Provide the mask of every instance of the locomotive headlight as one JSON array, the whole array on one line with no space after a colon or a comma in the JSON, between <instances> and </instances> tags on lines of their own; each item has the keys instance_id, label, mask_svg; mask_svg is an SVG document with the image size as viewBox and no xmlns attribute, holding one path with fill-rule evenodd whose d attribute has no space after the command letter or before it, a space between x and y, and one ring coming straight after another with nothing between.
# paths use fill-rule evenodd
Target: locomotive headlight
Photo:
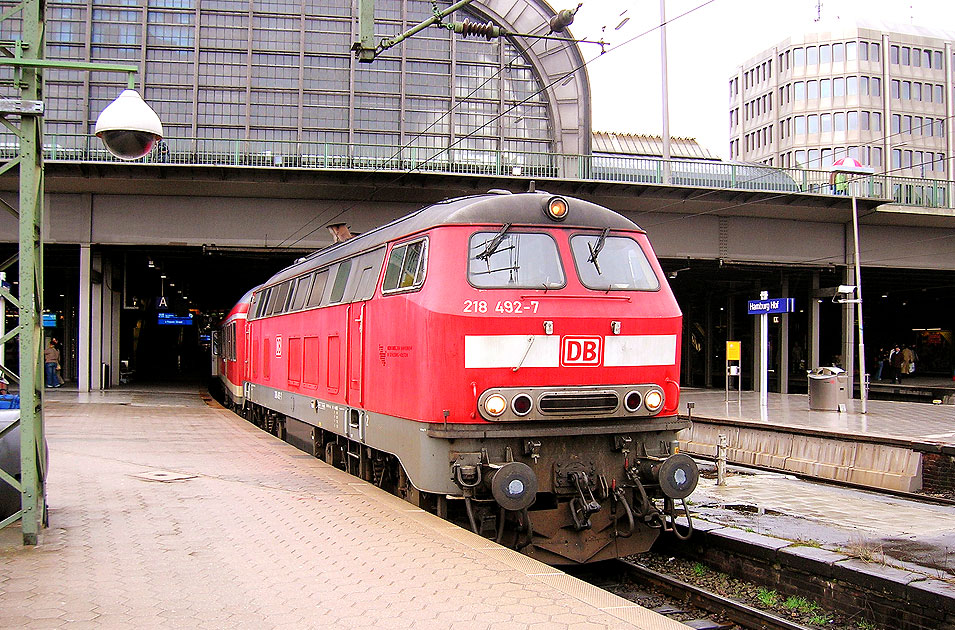
<instances>
[{"instance_id":1,"label":"locomotive headlight","mask_svg":"<svg viewBox=\"0 0 955 630\"><path fill-rule=\"evenodd\" d=\"M562 221L567 217L569 210L568 202L564 198L557 196L551 198L547 201L546 208L546 213L549 218L555 221Z\"/></svg>"},{"instance_id":2,"label":"locomotive headlight","mask_svg":"<svg viewBox=\"0 0 955 630\"><path fill-rule=\"evenodd\" d=\"M507 404L506 399L500 394L492 394L485 399L484 404L484 408L487 414L494 417L500 416L506 410Z\"/></svg>"},{"instance_id":3,"label":"locomotive headlight","mask_svg":"<svg viewBox=\"0 0 955 630\"><path fill-rule=\"evenodd\" d=\"M655 389L647 392L644 397L644 404L648 411L654 413L660 410L664 402L664 397L661 391Z\"/></svg>"}]
</instances>

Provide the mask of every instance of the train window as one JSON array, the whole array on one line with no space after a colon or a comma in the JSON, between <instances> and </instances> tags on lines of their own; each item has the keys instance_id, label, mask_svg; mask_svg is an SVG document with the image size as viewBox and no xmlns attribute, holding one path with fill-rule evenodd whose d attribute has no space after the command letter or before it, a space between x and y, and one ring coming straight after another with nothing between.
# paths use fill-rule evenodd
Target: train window
<instances>
[{"instance_id":1,"label":"train window","mask_svg":"<svg viewBox=\"0 0 955 630\"><path fill-rule=\"evenodd\" d=\"M273 288L270 299L267 315L277 315L283 313L286 309L292 281L288 280Z\"/></svg>"},{"instance_id":2,"label":"train window","mask_svg":"<svg viewBox=\"0 0 955 630\"><path fill-rule=\"evenodd\" d=\"M290 311L296 311L301 310L305 305L312 282L313 275L311 274L299 278L297 278L293 298L291 302Z\"/></svg>"},{"instance_id":3,"label":"train window","mask_svg":"<svg viewBox=\"0 0 955 630\"><path fill-rule=\"evenodd\" d=\"M338 264L333 286L329 300L329 304L336 304L342 302L347 284L347 282L352 264L352 260L345 260Z\"/></svg>"},{"instance_id":4,"label":"train window","mask_svg":"<svg viewBox=\"0 0 955 630\"><path fill-rule=\"evenodd\" d=\"M270 288L257 292L253 297L253 303L254 313L250 316L254 318L264 317L269 300Z\"/></svg>"},{"instance_id":5,"label":"train window","mask_svg":"<svg viewBox=\"0 0 955 630\"><path fill-rule=\"evenodd\" d=\"M427 239L393 247L389 258L382 289L382 293L389 293L401 290L417 289L423 285L427 264Z\"/></svg>"},{"instance_id":6,"label":"train window","mask_svg":"<svg viewBox=\"0 0 955 630\"><path fill-rule=\"evenodd\" d=\"M550 235L537 233L506 233L507 226L497 232L479 232L472 235L469 244L468 280L475 288L528 288L549 289L562 288L565 284L565 276L555 241Z\"/></svg>"},{"instance_id":7,"label":"train window","mask_svg":"<svg viewBox=\"0 0 955 630\"><path fill-rule=\"evenodd\" d=\"M660 289L660 283L640 245L629 237L608 237L600 235L576 235L571 238L571 246L577 271L582 284L590 289L601 290L644 290L653 291Z\"/></svg>"},{"instance_id":8,"label":"train window","mask_svg":"<svg viewBox=\"0 0 955 630\"><path fill-rule=\"evenodd\" d=\"M323 270L315 274L311 292L306 305L307 308L311 308L319 306L326 286L328 275L328 270Z\"/></svg>"},{"instance_id":9,"label":"train window","mask_svg":"<svg viewBox=\"0 0 955 630\"><path fill-rule=\"evenodd\" d=\"M357 266L360 271L352 280L354 291L348 290L348 301L363 301L373 298L385 253L384 247L373 251L365 253L358 258Z\"/></svg>"}]
</instances>

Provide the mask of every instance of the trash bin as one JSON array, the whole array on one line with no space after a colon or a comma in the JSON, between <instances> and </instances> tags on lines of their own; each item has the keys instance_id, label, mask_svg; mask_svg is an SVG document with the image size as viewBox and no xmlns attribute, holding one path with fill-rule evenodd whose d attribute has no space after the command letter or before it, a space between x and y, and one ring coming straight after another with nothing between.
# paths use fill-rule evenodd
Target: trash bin
<instances>
[{"instance_id":1,"label":"trash bin","mask_svg":"<svg viewBox=\"0 0 955 630\"><path fill-rule=\"evenodd\" d=\"M828 410L843 411L848 403L848 374L839 367L821 367L808 372L809 392L809 410Z\"/></svg>"},{"instance_id":2,"label":"trash bin","mask_svg":"<svg viewBox=\"0 0 955 630\"><path fill-rule=\"evenodd\" d=\"M15 427L0 439L0 469L19 480L20 477L20 436L19 427ZM21 502L21 493L4 481L0 479L0 520L7 518L20 510ZM0 429L5 429L19 417L19 410L0 411Z\"/></svg>"}]
</instances>

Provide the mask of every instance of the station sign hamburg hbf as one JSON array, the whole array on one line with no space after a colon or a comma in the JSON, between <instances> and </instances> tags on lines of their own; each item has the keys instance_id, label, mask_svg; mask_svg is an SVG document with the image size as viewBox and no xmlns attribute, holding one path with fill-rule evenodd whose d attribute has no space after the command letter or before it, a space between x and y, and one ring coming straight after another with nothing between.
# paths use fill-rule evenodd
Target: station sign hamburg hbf
<instances>
[{"instance_id":1,"label":"station sign hamburg hbf","mask_svg":"<svg viewBox=\"0 0 955 630\"><path fill-rule=\"evenodd\" d=\"M794 298L778 298L774 299L754 300L748 301L748 314L753 315L788 313L794 311Z\"/></svg>"}]
</instances>

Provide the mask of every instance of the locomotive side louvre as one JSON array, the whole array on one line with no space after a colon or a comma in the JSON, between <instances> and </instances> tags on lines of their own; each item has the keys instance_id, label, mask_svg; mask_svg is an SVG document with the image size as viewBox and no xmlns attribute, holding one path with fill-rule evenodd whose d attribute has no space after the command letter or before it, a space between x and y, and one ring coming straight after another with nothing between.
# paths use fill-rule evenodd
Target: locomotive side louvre
<instances>
[{"instance_id":1,"label":"locomotive side louvre","mask_svg":"<svg viewBox=\"0 0 955 630\"><path fill-rule=\"evenodd\" d=\"M238 367L247 417L303 449L350 470L354 462L362 475L419 502L429 495L440 514L451 504L477 533L489 533L535 557L553 563L592 561L644 551L676 515L675 504L695 488L697 473L691 459L670 452L675 432L686 425L677 418L682 316L644 232L623 216L585 201L532 193L516 195L485 195L439 203L393 223L317 253L280 272L253 293L244 339L246 362Z\"/></svg>"}]
</instances>

